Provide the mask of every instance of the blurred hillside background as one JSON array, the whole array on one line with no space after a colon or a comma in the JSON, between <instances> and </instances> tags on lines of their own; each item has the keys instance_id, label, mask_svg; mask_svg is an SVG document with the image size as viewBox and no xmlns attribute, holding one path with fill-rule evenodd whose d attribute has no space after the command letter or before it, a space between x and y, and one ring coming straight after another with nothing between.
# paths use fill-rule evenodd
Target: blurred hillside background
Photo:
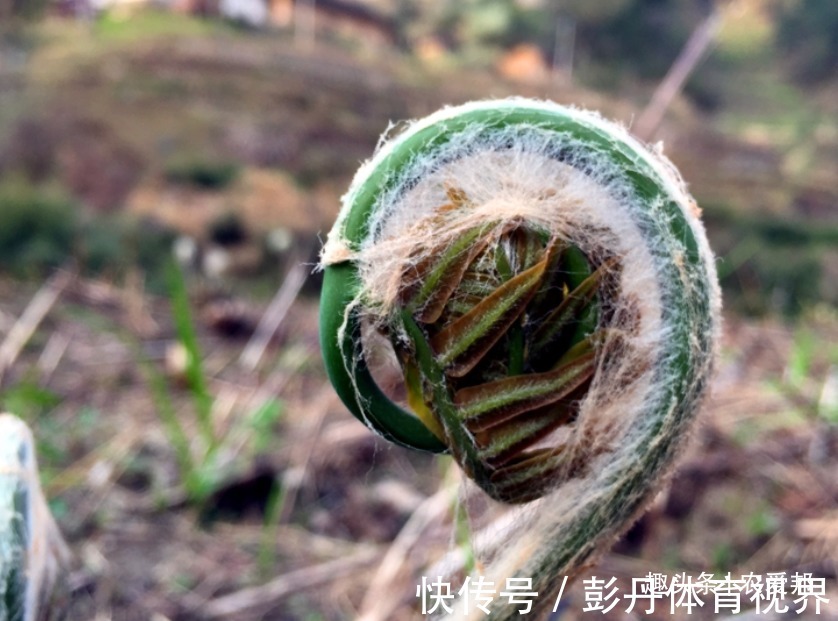
<instances>
[{"instance_id":1,"label":"blurred hillside background","mask_svg":"<svg viewBox=\"0 0 838 621\"><path fill-rule=\"evenodd\" d=\"M452 477L446 461L386 447L353 421L326 386L315 334L318 278L310 269L357 165L371 155L387 124L423 116L446 104L511 95L535 96L599 110L663 147L687 181L704 213L725 293L726 335L716 389L692 451L660 503L603 562L604 570L629 581L650 571L812 571L829 579L837 619L838 494L838 7L836 0L461 0L0 0L0 407L25 417L39 438L45 488L78 560L71 574L74 619L348 619L365 610L371 618L410 619L416 582L369 585L376 565L413 512ZM451 544L450 526L426 537L442 552ZM378 609L393 592L405 597Z\"/></svg>"}]
</instances>

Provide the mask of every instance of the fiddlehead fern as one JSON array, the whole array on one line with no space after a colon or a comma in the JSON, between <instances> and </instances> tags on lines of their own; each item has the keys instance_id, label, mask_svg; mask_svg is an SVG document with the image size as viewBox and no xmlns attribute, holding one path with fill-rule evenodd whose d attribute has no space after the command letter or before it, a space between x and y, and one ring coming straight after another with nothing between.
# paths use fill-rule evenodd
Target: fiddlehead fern
<instances>
[{"instance_id":1,"label":"fiddlehead fern","mask_svg":"<svg viewBox=\"0 0 838 621\"><path fill-rule=\"evenodd\" d=\"M510 561L515 569L544 580L577 566L622 529L643 506L683 442L708 381L718 328L719 298L713 261L695 206L672 166L614 125L592 114L527 99L475 103L442 111L419 122L383 146L357 174L322 256L325 274L321 313L321 339L327 370L345 404L372 429L398 443L425 450L450 451L468 475L491 497L512 504L540 500L561 514L527 513L555 537L548 548L532 542L527 560ZM411 413L391 402L374 383L365 361L360 331L365 323L390 339L402 367Z\"/></svg>"}]
</instances>

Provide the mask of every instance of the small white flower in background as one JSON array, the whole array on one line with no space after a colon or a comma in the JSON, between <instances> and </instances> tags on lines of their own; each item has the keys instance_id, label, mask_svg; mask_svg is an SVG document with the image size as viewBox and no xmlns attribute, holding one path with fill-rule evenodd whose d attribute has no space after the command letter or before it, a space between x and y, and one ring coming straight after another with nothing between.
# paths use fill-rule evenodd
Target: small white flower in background
<instances>
[{"instance_id":1,"label":"small white flower in background","mask_svg":"<svg viewBox=\"0 0 838 621\"><path fill-rule=\"evenodd\" d=\"M24 422L9 414L0 414L0 592L0 619L7 621L35 621L52 618L62 570L69 557L69 552L48 509L39 481L34 442L31 432Z\"/></svg>"},{"instance_id":2,"label":"small white flower in background","mask_svg":"<svg viewBox=\"0 0 838 621\"><path fill-rule=\"evenodd\" d=\"M266 241L269 249L274 252L281 253L288 251L292 247L294 240L293 233L285 227L275 227L267 234Z\"/></svg>"},{"instance_id":3,"label":"small white flower in background","mask_svg":"<svg viewBox=\"0 0 838 621\"><path fill-rule=\"evenodd\" d=\"M209 246L205 251L201 267L204 274L208 277L214 279L219 279L226 275L231 268L232 262L229 251L219 246Z\"/></svg>"},{"instance_id":4,"label":"small white flower in background","mask_svg":"<svg viewBox=\"0 0 838 621\"><path fill-rule=\"evenodd\" d=\"M172 250L175 258L180 265L184 267L195 267L199 251L198 244L194 237L186 235L182 235L177 237L173 244Z\"/></svg>"}]
</instances>

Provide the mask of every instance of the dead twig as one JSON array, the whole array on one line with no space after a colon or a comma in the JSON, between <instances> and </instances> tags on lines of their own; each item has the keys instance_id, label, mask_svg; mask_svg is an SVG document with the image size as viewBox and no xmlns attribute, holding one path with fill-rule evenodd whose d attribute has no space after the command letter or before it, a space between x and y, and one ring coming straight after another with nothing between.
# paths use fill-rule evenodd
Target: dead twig
<instances>
[{"instance_id":1,"label":"dead twig","mask_svg":"<svg viewBox=\"0 0 838 621\"><path fill-rule=\"evenodd\" d=\"M257 618L274 607L285 597L296 592L321 586L344 576L358 572L377 563L381 556L381 551L365 549L351 556L331 561L284 574L263 585L246 589L212 600L205 605L201 613L204 618L211 619L248 618Z\"/></svg>"},{"instance_id":2,"label":"dead twig","mask_svg":"<svg viewBox=\"0 0 838 621\"><path fill-rule=\"evenodd\" d=\"M35 294L24 311L12 327L0 347L0 386L2 386L4 377L7 372L15 363L21 352L67 286L75 277L75 273L61 270L55 273Z\"/></svg>"},{"instance_id":3,"label":"dead twig","mask_svg":"<svg viewBox=\"0 0 838 621\"><path fill-rule=\"evenodd\" d=\"M50 337L45 346L38 361L38 367L41 373L41 379L43 386L48 384L63 357L66 352L72 337L59 331L55 331Z\"/></svg>"},{"instance_id":4,"label":"dead twig","mask_svg":"<svg viewBox=\"0 0 838 621\"><path fill-rule=\"evenodd\" d=\"M243 351L239 359L240 364L248 371L254 371L261 360L267 346L295 300L306 278L306 267L298 263L290 268L282 284L259 322L253 335Z\"/></svg>"},{"instance_id":5,"label":"dead twig","mask_svg":"<svg viewBox=\"0 0 838 621\"><path fill-rule=\"evenodd\" d=\"M721 24L721 12L717 9L711 12L706 18L693 32L685 46L656 90L651 100L641 114L631 131L641 140L648 141L652 139L670 105L706 53L713 42Z\"/></svg>"},{"instance_id":6,"label":"dead twig","mask_svg":"<svg viewBox=\"0 0 838 621\"><path fill-rule=\"evenodd\" d=\"M109 282L78 277L72 290L66 293L71 301L93 309L113 323L146 340L154 337L160 330L149 306L154 302L145 293L144 286L141 277L132 273L128 275L125 288L120 288Z\"/></svg>"},{"instance_id":7,"label":"dead twig","mask_svg":"<svg viewBox=\"0 0 838 621\"><path fill-rule=\"evenodd\" d=\"M406 591L399 582L407 578L404 574L410 552L418 544L429 527L442 518L449 512L454 491L449 485L444 485L441 489L422 503L413 513L392 543L381 563L364 598L358 618L359 621L384 621L393 618L393 614L400 604Z\"/></svg>"},{"instance_id":8,"label":"dead twig","mask_svg":"<svg viewBox=\"0 0 838 621\"><path fill-rule=\"evenodd\" d=\"M286 521L292 513L301 487L306 478L312 457L316 453L315 449L318 446L324 420L328 409L328 405L334 398L334 393L328 389L322 392L312 407L314 411L314 419L309 429L308 436L300 444L302 450L297 454L302 455L302 462L296 467L287 469L283 478L283 485L286 491L281 513L278 518L280 523Z\"/></svg>"}]
</instances>

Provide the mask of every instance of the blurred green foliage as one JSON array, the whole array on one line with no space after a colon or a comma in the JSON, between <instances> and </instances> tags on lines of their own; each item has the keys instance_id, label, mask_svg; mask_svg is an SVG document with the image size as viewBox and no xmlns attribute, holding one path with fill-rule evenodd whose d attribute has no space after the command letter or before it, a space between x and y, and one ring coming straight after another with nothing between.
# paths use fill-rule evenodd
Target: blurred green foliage
<instances>
[{"instance_id":1,"label":"blurred green foliage","mask_svg":"<svg viewBox=\"0 0 838 621\"><path fill-rule=\"evenodd\" d=\"M146 276L146 283L151 290L157 293L165 292L165 270L172 253L172 247L175 236L174 232L147 221L141 221L118 215L95 216L84 222L80 229L76 253L76 258L82 270L87 274L105 276L119 281L129 270L139 268Z\"/></svg>"},{"instance_id":2,"label":"blurred green foliage","mask_svg":"<svg viewBox=\"0 0 838 621\"><path fill-rule=\"evenodd\" d=\"M0 230L0 264L2 268L21 276L37 276L47 269L63 264L70 256L79 227L76 207L73 201L60 192L38 189L21 179L14 178L0 183L0 212L2 219Z\"/></svg>"},{"instance_id":3,"label":"blurred green foliage","mask_svg":"<svg viewBox=\"0 0 838 621\"><path fill-rule=\"evenodd\" d=\"M787 397L790 403L794 405L800 414L831 426L838 426L838 401L831 386L838 378L838 345L826 343L809 327L799 327L796 331L784 372L779 380L773 383L773 388Z\"/></svg>"},{"instance_id":4,"label":"blurred green foliage","mask_svg":"<svg viewBox=\"0 0 838 621\"><path fill-rule=\"evenodd\" d=\"M12 412L29 422L36 420L45 412L57 406L61 400L57 394L40 386L32 380L24 380L0 391L0 411Z\"/></svg>"},{"instance_id":5,"label":"blurred green foliage","mask_svg":"<svg viewBox=\"0 0 838 621\"><path fill-rule=\"evenodd\" d=\"M372 118L396 118L410 106L398 89L374 101L382 106L372 112L369 99L358 94L352 103L344 86L333 94L325 84L294 80L259 99L251 82L238 82L235 72L221 74L225 65L197 65L187 53L168 59L169 50L159 55L118 53L102 66L123 68L99 74L87 68L63 103L65 115L31 110L0 136L0 272L39 278L48 270L72 260L83 272L117 279L139 266L153 292L165 292L162 266L169 257L173 233L117 212L151 161L168 183L219 192L235 184L244 165L267 165L286 169L310 187L345 176L353 162L365 155L379 128ZM835 151L834 114L806 89L786 79L786 71L801 81L838 76L838 0L773 0L750 7L749 16L727 15L718 48L689 80L685 93L704 110L723 106L716 117L696 118L735 140L754 141L784 161L777 185L796 183L807 191L810 177L816 180L819 212L830 209L830 173ZM558 60L574 63L574 80L642 100L668 68L711 7L710 0L465 0L455 3L433 3L426 0L394 0L376 5L395 20L404 48L430 34L438 38L461 60L463 76L472 61L484 67L502 50L523 42L537 44L548 63L565 42L573 51ZM752 315L776 312L792 317L814 303L838 304L833 275L838 235L835 225L812 225L790 199L783 218L737 214L749 200L715 194L713 200L728 201L728 211L707 208L713 246L717 250L729 307ZM209 37L231 29L221 21L148 10L125 15L104 11L83 35L97 40L102 54L165 37ZM268 101L278 103L256 156L246 162L241 147L228 147L241 130L228 121L261 116ZM206 231L213 243L234 244L249 233L232 213L212 221ZM285 97L304 113L305 123L292 127L279 116ZM100 96L103 102L94 122L72 120L73 108L83 109ZM33 11L45 1L0 0L0 11ZM183 114L197 98L210 102L209 120ZM227 117L214 109L228 98L245 101ZM125 116L121 107L138 98L144 113ZM146 136L161 136L159 150L142 151ZM190 68L188 76L160 70L170 62ZM113 184L103 172L103 164L114 163ZM31 43L45 46L49 27ZM701 200L702 180L692 178L694 191ZM214 115L224 119L224 131L217 131ZM176 115L187 129L167 124ZM282 39L282 33L272 33L260 41ZM171 101L184 102L174 115ZM73 200L62 188L75 191Z\"/></svg>"},{"instance_id":6,"label":"blurred green foliage","mask_svg":"<svg viewBox=\"0 0 838 621\"><path fill-rule=\"evenodd\" d=\"M19 19L30 20L40 17L49 3L49 0L0 0L0 25L10 20Z\"/></svg>"},{"instance_id":7,"label":"blurred green foliage","mask_svg":"<svg viewBox=\"0 0 838 621\"><path fill-rule=\"evenodd\" d=\"M165 178L172 183L182 184L210 190L219 190L227 187L235 181L240 172L240 167L235 163L228 161L215 160L199 156L194 157L190 156L177 158L167 163L165 170Z\"/></svg>"},{"instance_id":8,"label":"blurred green foliage","mask_svg":"<svg viewBox=\"0 0 838 621\"><path fill-rule=\"evenodd\" d=\"M655 78L663 76L679 53L693 30L707 13L709 3L692 0L628 0L607 2L607 9L593 11L586 5L598 3L586 3L578 1L569 3L567 15L576 21L577 32L576 36L577 54L585 60L618 65L620 70L643 78Z\"/></svg>"},{"instance_id":9,"label":"blurred green foliage","mask_svg":"<svg viewBox=\"0 0 838 621\"><path fill-rule=\"evenodd\" d=\"M568 43L561 38L572 38L573 64L583 70L576 73L583 81L607 90L616 90L625 80L660 79L672 64L693 31L711 9L711 3L704 0L604 0L597 2L582 0L564 0L560 3L522 3L511 0L468 0L446 5L446 10L434 16L426 11L420 19L430 19L433 23L431 29L447 43L462 52L473 47L506 49L521 43L531 43L538 46L548 61ZM687 85L686 92L702 108L714 108L720 104L717 84L725 69L721 59L711 57Z\"/></svg>"},{"instance_id":10,"label":"blurred green foliage","mask_svg":"<svg viewBox=\"0 0 838 621\"><path fill-rule=\"evenodd\" d=\"M115 214L83 217L81 207L62 190L49 186L37 186L17 176L0 181L0 214L2 221L0 228L0 271L22 278L42 278L49 270L74 262L83 273L120 278L130 269L137 267L146 272L151 289L159 291L163 290L163 267L170 256L174 233L163 228Z\"/></svg>"},{"instance_id":11,"label":"blurred green foliage","mask_svg":"<svg viewBox=\"0 0 838 621\"><path fill-rule=\"evenodd\" d=\"M551 57L556 45L560 22L570 22L575 26L575 52L588 61L619 64L627 71L645 76L657 76L666 71L691 32L709 8L708 3L697 0L602 0L596 3L585 0L564 0L560 3L521 3L514 0L467 0L448 4L443 12L422 11L420 19L431 21L430 27L448 43L460 47L472 44L505 47L524 42L534 43L541 47L546 57Z\"/></svg>"},{"instance_id":12,"label":"blurred green foliage","mask_svg":"<svg viewBox=\"0 0 838 621\"><path fill-rule=\"evenodd\" d=\"M838 300L828 300L824 280L823 269L826 249L838 247L838 225L814 224L778 217L742 214L724 206L704 205L705 221L716 252L720 255L719 274L729 308L748 315L780 314L789 318L797 317L807 308L821 302L838 304Z\"/></svg>"},{"instance_id":13,"label":"blurred green foliage","mask_svg":"<svg viewBox=\"0 0 838 621\"><path fill-rule=\"evenodd\" d=\"M778 10L776 40L778 47L787 60L788 69L792 78L800 82L816 82L835 77L838 67L838 3L834 0L795 0L781 4Z\"/></svg>"},{"instance_id":14,"label":"blurred green foliage","mask_svg":"<svg viewBox=\"0 0 838 621\"><path fill-rule=\"evenodd\" d=\"M170 259L165 270L177 340L185 353L183 378L194 418L194 426L188 423L183 409L176 399L179 391L168 378L146 357L138 343L132 344L137 354L137 359L145 376L159 417L177 460L188 501L202 506L218 488L233 467L231 456L241 457L246 450L249 458L266 449L273 438L272 431L285 412L284 403L271 397L245 413L238 424L223 434L219 433L213 418L215 397L210 387L211 377L206 370L197 329L183 272Z\"/></svg>"},{"instance_id":15,"label":"blurred green foliage","mask_svg":"<svg viewBox=\"0 0 838 621\"><path fill-rule=\"evenodd\" d=\"M432 33L446 44L461 53L470 49L505 48L524 42L534 42L545 50L552 49L552 39L555 25L550 10L538 7L522 7L513 0L464 0L460 2L441 4L437 7L404 13L412 21L399 23L407 39L416 35Z\"/></svg>"},{"instance_id":16,"label":"blurred green foliage","mask_svg":"<svg viewBox=\"0 0 838 621\"><path fill-rule=\"evenodd\" d=\"M506 0L479 0L469 3L458 3L460 27L459 32L465 41L476 41L485 44L507 47L529 40L544 41L550 34L552 30L551 20L542 19L545 11L538 9L524 9L514 2Z\"/></svg>"},{"instance_id":17,"label":"blurred green foliage","mask_svg":"<svg viewBox=\"0 0 838 621\"><path fill-rule=\"evenodd\" d=\"M228 33L234 31L225 22L208 20L163 10L146 10L137 12L128 19L118 11L105 11L95 20L93 31L97 37L106 40L125 42L150 38L173 36L197 36L217 34L223 32Z\"/></svg>"}]
</instances>

